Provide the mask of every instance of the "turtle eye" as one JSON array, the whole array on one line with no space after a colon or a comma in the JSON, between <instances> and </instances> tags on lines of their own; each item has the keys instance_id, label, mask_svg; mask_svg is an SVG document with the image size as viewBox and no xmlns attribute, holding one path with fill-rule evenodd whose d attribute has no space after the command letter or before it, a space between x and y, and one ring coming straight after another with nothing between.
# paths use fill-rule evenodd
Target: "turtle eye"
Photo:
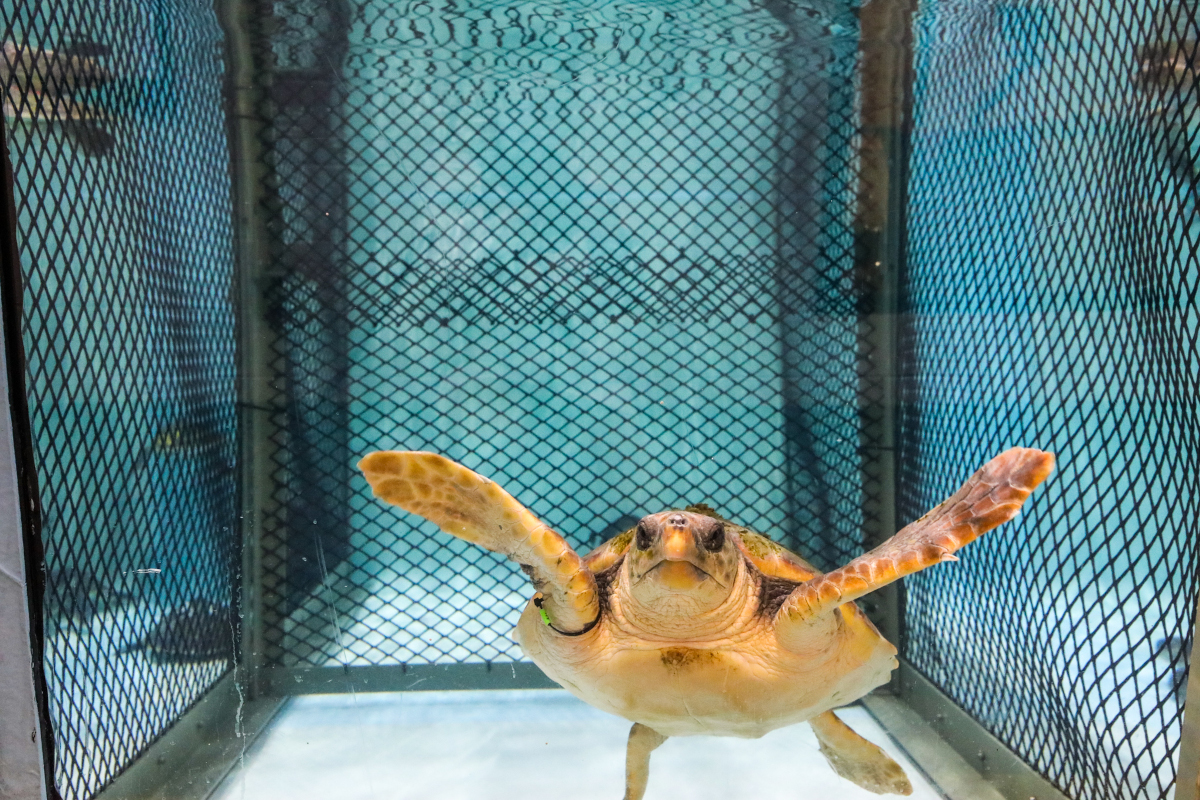
<instances>
[{"instance_id":1,"label":"turtle eye","mask_svg":"<svg viewBox=\"0 0 1200 800\"><path fill-rule=\"evenodd\" d=\"M637 548L641 550L647 550L651 548L652 542L652 537L650 532L644 522L639 522L636 531L635 543Z\"/></svg>"},{"instance_id":2,"label":"turtle eye","mask_svg":"<svg viewBox=\"0 0 1200 800\"><path fill-rule=\"evenodd\" d=\"M718 522L706 535L703 540L704 547L711 552L715 552L720 550L724 547L725 541L725 528L724 524Z\"/></svg>"}]
</instances>

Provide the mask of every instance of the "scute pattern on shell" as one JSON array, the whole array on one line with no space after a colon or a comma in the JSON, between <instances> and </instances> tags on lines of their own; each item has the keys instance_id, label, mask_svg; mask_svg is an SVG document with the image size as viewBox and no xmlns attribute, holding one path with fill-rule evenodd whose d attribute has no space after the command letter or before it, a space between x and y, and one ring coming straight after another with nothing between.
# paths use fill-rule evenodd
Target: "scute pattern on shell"
<instances>
[{"instance_id":1,"label":"scute pattern on shell","mask_svg":"<svg viewBox=\"0 0 1200 800\"><path fill-rule=\"evenodd\" d=\"M594 573L598 573L608 569L620 561L628 549L634 537L635 528L630 528L598 546L584 557L584 565Z\"/></svg>"}]
</instances>

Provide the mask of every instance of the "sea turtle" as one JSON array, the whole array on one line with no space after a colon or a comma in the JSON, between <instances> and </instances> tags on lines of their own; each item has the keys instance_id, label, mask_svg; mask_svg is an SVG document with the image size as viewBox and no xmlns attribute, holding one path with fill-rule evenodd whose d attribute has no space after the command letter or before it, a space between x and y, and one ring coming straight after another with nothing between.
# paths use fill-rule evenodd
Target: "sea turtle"
<instances>
[{"instance_id":1,"label":"sea turtle","mask_svg":"<svg viewBox=\"0 0 1200 800\"><path fill-rule=\"evenodd\" d=\"M1053 470L1053 455L1038 450L1014 447L978 470L954 495L878 547L826 575L765 536L726 520L705 504L653 513L581 558L565 540L493 482L442 456L425 452L374 452L358 464L377 497L433 521L445 532L504 555L518 563L537 589L517 624L516 637L526 654L550 677L588 704L633 721L627 745L626 800L642 800L648 779L650 753L671 736L719 735L755 738L780 727L806 721L813 727L823 753L836 773L874 793L910 794L911 786L901 766L838 719L831 709L850 703L889 679L897 653L852 601L899 578L941 562L957 560L953 553L985 532L1014 517L1029 494Z\"/></svg>"}]
</instances>

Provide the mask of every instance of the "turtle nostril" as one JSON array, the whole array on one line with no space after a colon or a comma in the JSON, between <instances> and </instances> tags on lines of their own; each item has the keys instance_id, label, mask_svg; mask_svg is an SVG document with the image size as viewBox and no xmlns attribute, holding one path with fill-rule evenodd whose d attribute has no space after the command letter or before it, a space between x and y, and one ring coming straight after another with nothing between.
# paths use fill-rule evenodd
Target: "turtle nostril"
<instances>
[{"instance_id":1,"label":"turtle nostril","mask_svg":"<svg viewBox=\"0 0 1200 800\"><path fill-rule=\"evenodd\" d=\"M686 520L684 516L680 514L674 514L667 521L668 524L675 527L684 527L686 524Z\"/></svg>"}]
</instances>

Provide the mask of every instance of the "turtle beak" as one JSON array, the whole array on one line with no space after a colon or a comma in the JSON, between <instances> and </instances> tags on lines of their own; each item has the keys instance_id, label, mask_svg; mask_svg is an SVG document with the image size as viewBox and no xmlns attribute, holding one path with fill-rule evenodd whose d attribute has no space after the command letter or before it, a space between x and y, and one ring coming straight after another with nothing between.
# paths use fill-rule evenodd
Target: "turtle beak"
<instances>
[{"instance_id":1,"label":"turtle beak","mask_svg":"<svg viewBox=\"0 0 1200 800\"><path fill-rule=\"evenodd\" d=\"M695 555L695 542L691 530L685 525L675 525L668 522L664 529L661 552L664 558L669 561L680 561L691 560Z\"/></svg>"},{"instance_id":2,"label":"turtle beak","mask_svg":"<svg viewBox=\"0 0 1200 800\"><path fill-rule=\"evenodd\" d=\"M694 590L701 582L712 577L698 565L703 563L694 532L686 517L681 516L671 516L664 523L660 552L662 559L656 570L661 581L670 588L678 590Z\"/></svg>"}]
</instances>

